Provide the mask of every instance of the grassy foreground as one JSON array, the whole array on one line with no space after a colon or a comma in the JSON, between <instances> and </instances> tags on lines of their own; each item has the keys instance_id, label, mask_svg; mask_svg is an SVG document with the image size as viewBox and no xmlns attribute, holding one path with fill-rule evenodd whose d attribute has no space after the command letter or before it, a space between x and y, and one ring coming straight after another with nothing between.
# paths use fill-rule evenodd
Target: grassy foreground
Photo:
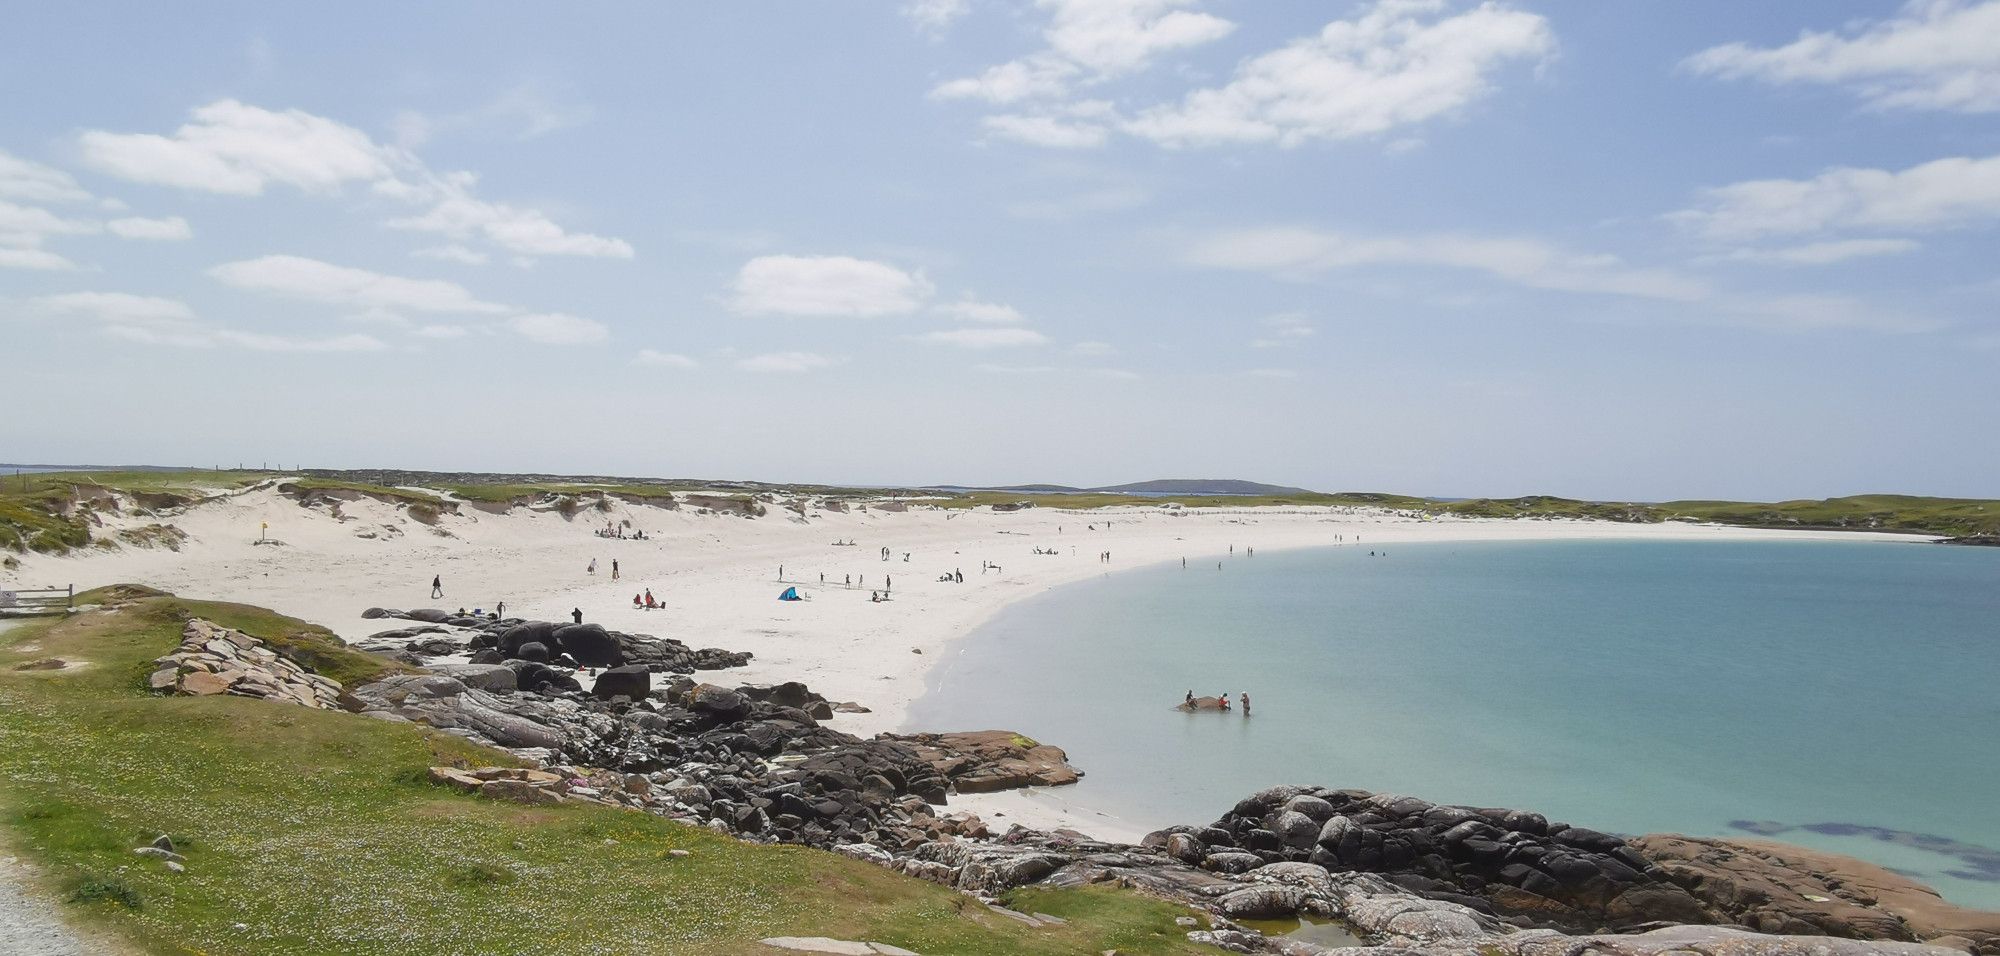
<instances>
[{"instance_id":1,"label":"grassy foreground","mask_svg":"<svg viewBox=\"0 0 2000 956\"><path fill-rule=\"evenodd\" d=\"M419 727L233 697L154 697L141 690L150 661L175 646L185 617L204 617L292 647L310 646L323 672L351 677L381 669L374 659L319 642L317 628L261 609L181 599L139 589L105 589L89 599L130 601L117 609L24 624L0 633L0 842L39 865L75 919L153 954L769 953L754 941L773 935L817 935L888 942L928 954L1077 953L1194 953L1172 920L1185 909L1111 890L1032 891L1023 904L1072 920L1067 926L1031 930L951 891L840 856L802 848L753 845L642 813L578 804L530 808L457 793L424 780L431 764L507 764L507 756ZM131 852L162 832L188 858L184 875ZM51 656L85 664L58 671L19 671L14 664Z\"/></svg>"}]
</instances>

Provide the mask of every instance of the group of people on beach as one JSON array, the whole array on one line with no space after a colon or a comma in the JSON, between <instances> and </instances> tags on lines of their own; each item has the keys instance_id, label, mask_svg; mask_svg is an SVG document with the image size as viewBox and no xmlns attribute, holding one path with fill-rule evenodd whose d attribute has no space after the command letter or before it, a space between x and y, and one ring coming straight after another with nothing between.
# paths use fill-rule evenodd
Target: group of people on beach
<instances>
[{"instance_id":1,"label":"group of people on beach","mask_svg":"<svg viewBox=\"0 0 2000 956\"><path fill-rule=\"evenodd\" d=\"M664 604L656 600L650 589L646 588L642 594L635 594L633 600L633 607L649 610L664 608Z\"/></svg>"},{"instance_id":2,"label":"group of people on beach","mask_svg":"<svg viewBox=\"0 0 2000 956\"><path fill-rule=\"evenodd\" d=\"M625 534L624 525L608 522L604 528L595 530L594 534L601 538L621 540L649 540L644 530L637 530L630 535Z\"/></svg>"}]
</instances>

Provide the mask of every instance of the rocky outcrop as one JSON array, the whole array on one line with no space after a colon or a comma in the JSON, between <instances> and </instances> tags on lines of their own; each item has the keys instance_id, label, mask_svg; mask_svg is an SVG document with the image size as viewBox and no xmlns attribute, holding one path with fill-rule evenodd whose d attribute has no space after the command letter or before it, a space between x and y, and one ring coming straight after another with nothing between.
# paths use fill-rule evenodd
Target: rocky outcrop
<instances>
[{"instance_id":1,"label":"rocky outcrop","mask_svg":"<svg viewBox=\"0 0 2000 956\"><path fill-rule=\"evenodd\" d=\"M1633 848L1696 898L1714 922L1732 923L1771 933L1802 933L1870 940L1925 940L1984 954L2000 954L2000 914L1968 910L1946 902L1928 887L1863 861L1773 842L1695 838L1673 835L1648 835L1632 841Z\"/></svg>"},{"instance_id":2,"label":"rocky outcrop","mask_svg":"<svg viewBox=\"0 0 2000 956\"><path fill-rule=\"evenodd\" d=\"M438 656L470 650L498 650L503 659L522 657L522 648L529 644L541 645L549 657L541 661L596 668L641 664L651 670L683 673L743 666L753 657L750 653L711 648L693 649L675 639L613 631L594 623L576 624L459 614L433 608L405 610L376 607L362 612L365 619L398 618L433 626L385 631L371 636L360 646L374 652L410 651ZM457 632L444 632L443 626L461 629Z\"/></svg>"},{"instance_id":3,"label":"rocky outcrop","mask_svg":"<svg viewBox=\"0 0 2000 956\"><path fill-rule=\"evenodd\" d=\"M909 744L961 793L979 793L1035 786L1057 786L1075 783L1082 774L1067 762L1067 755L1062 749L1035 741L1009 731L983 731L906 735L884 735L880 738Z\"/></svg>"},{"instance_id":4,"label":"rocky outcrop","mask_svg":"<svg viewBox=\"0 0 2000 956\"><path fill-rule=\"evenodd\" d=\"M1305 862L1332 872L1375 872L1426 898L1456 903L1519 925L1589 930L1597 927L1630 928L1661 922L1709 922L1707 913L1687 891L1617 837L1548 820L1532 812L1439 805L1407 796L1286 786L1270 788L1247 797L1209 827L1175 827L1149 836L1148 841L1181 861L1223 873L1252 872L1268 864Z\"/></svg>"},{"instance_id":5,"label":"rocky outcrop","mask_svg":"<svg viewBox=\"0 0 2000 956\"><path fill-rule=\"evenodd\" d=\"M337 709L341 685L287 659L256 638L202 619L191 619L184 626L181 645L172 653L157 659L147 683L155 692L201 696L226 694L259 698L320 709Z\"/></svg>"}]
</instances>

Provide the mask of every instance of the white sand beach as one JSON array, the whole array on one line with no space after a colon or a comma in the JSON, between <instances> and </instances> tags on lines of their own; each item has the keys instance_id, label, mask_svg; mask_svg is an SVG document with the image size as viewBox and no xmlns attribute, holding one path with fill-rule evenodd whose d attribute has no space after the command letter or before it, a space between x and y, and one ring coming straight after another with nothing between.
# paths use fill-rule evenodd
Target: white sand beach
<instances>
[{"instance_id":1,"label":"white sand beach","mask_svg":"<svg viewBox=\"0 0 2000 956\"><path fill-rule=\"evenodd\" d=\"M572 517L524 506L496 514L466 506L427 527L391 504L371 499L308 507L265 486L199 503L174 516L119 519L137 525L168 521L189 535L179 551L130 547L65 556L23 555L19 569L0 571L0 586L146 584L189 596L259 604L327 627L353 641L404 623L360 617L367 607L491 609L504 600L507 615L562 621L575 609L606 627L756 654L749 667L706 675L728 684L800 679L831 700L859 702L872 712L838 715L831 725L860 736L901 729L908 705L925 692L927 671L954 652L953 644L1008 603L1070 582L1165 562L1232 562L1247 551L1336 545L1387 550L1412 542L1584 538L1744 539L1776 536L1863 537L1857 533L1758 530L1678 523L1648 525L1566 520L1427 519L1371 509L1212 509L1173 511L1139 498L1129 507L1082 512L1037 508L1014 512L936 509L909 501L907 510L792 510L776 505L757 518L613 502L609 513L587 508ZM1106 838L1135 838L1144 828L1073 805L1059 791L955 798L953 806L1032 825L1073 827ZM592 532L610 521L645 530L647 540L600 538ZM664 609L635 610L632 596L649 588ZM795 584L808 600L781 603L778 593ZM263 524L280 544L255 544ZM430 598L433 576L442 579L444 598ZM1865 536L1913 542L1927 538L1885 534ZM870 593L884 589L893 599L874 603ZM939 578L962 572L963 584Z\"/></svg>"}]
</instances>

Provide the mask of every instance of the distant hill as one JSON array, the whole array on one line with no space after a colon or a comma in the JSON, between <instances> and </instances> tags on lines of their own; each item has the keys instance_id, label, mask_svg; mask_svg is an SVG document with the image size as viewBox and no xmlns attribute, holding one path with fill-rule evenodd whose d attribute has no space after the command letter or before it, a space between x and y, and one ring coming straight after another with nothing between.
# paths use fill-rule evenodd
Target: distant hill
<instances>
[{"instance_id":1,"label":"distant hill","mask_svg":"<svg viewBox=\"0 0 2000 956\"><path fill-rule=\"evenodd\" d=\"M1314 493L1304 489L1231 479L1159 479L1110 486L1080 487L1041 483L1003 486L979 486L941 485L932 487L938 490L955 491L996 491L1028 493L1065 494L1099 493L1145 495L1225 495L1242 496L1265 495L1305 495Z\"/></svg>"},{"instance_id":2,"label":"distant hill","mask_svg":"<svg viewBox=\"0 0 2000 956\"><path fill-rule=\"evenodd\" d=\"M1142 494L1226 495L1301 495L1314 493L1305 489L1232 479L1163 479L1088 489L1096 492Z\"/></svg>"}]
</instances>

